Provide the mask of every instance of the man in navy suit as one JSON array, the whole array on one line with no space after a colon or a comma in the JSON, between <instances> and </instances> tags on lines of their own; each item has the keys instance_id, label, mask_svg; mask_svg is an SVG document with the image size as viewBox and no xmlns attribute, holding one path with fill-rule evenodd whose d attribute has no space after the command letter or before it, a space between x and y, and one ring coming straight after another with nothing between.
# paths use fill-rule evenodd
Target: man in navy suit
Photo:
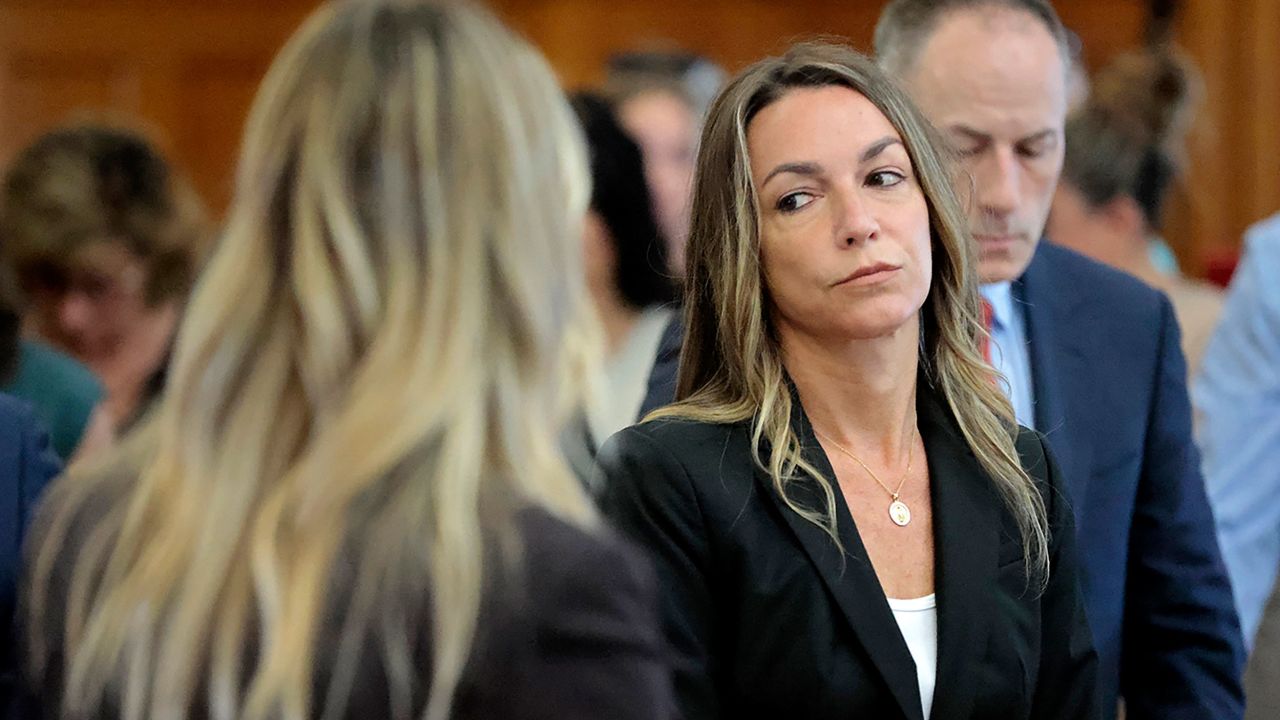
<instances>
[{"instance_id":1,"label":"man in navy suit","mask_svg":"<svg viewBox=\"0 0 1280 720\"><path fill-rule=\"evenodd\" d=\"M1236 719L1243 716L1242 639L1190 430L1190 411L1178 328L1168 299L1140 282L1069 251L1040 241L1062 162L1069 49L1064 28L1046 0L892 0L876 29L877 59L900 79L959 155L973 182L967 200L991 326L991 361L1000 371L1020 422L1043 433L1061 465L1076 516L1086 609L1099 651L1099 691L1110 714L1123 697L1129 720ZM651 381L646 411L673 399L681 328L673 327L665 339Z\"/></svg>"},{"instance_id":2,"label":"man in navy suit","mask_svg":"<svg viewBox=\"0 0 1280 720\"><path fill-rule=\"evenodd\" d=\"M48 435L40 426L31 408L10 396L0 395L0 717L4 717L14 691L18 666L13 617L18 579L21 571L22 543L35 503L45 486L60 470L60 463L50 444Z\"/></svg>"},{"instance_id":3,"label":"man in navy suit","mask_svg":"<svg viewBox=\"0 0 1280 720\"><path fill-rule=\"evenodd\" d=\"M1040 240L1062 164L1067 79L1071 53L1066 33L1047 0L893 0L885 10L875 33L878 60L898 77L956 151L973 182L969 223L977 244L982 291L991 319L991 362L1001 370L1019 421L1042 432L1060 461L1076 514L1087 610L1100 657L1099 680L1106 708L1123 698L1129 719L1239 718L1243 715L1242 639L1191 434L1185 363L1179 347L1179 331L1168 298L1130 277Z\"/></svg>"}]
</instances>

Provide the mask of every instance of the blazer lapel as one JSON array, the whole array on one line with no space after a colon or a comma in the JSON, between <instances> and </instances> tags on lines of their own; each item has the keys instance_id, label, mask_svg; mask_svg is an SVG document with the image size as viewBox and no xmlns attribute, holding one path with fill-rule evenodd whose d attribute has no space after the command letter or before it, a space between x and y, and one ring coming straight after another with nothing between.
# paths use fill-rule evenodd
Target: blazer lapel
<instances>
[{"instance_id":1,"label":"blazer lapel","mask_svg":"<svg viewBox=\"0 0 1280 720\"><path fill-rule=\"evenodd\" d=\"M1071 331L1076 321L1072 309L1072 300L1081 289L1055 288L1055 278L1045 253L1038 252L1026 272L1014 285L1014 296L1024 310L1028 340L1037 430L1044 435L1055 455L1077 507L1083 506L1091 457L1084 456L1091 444L1076 441L1077 430L1069 421L1071 406L1088 389L1071 387L1071 378L1090 377L1087 355L1069 339L1080 335Z\"/></svg>"},{"instance_id":2,"label":"blazer lapel","mask_svg":"<svg viewBox=\"0 0 1280 720\"><path fill-rule=\"evenodd\" d=\"M1001 501L949 413L922 382L917 390L919 425L925 444L930 474L934 524L935 554L935 583L938 611L938 661L935 698L931 715L936 718L962 718L970 715L977 679L973 676L988 630L986 619L993 606L992 597L1000 542L998 506Z\"/></svg>"},{"instance_id":3,"label":"blazer lapel","mask_svg":"<svg viewBox=\"0 0 1280 720\"><path fill-rule=\"evenodd\" d=\"M837 533L844 548L843 556L826 532L803 518L788 506L778 494L769 475L757 466L756 477L763 486L764 493L776 506L816 568L828 590L897 702L904 716L911 720L924 720L915 665L890 609L869 557L855 528L853 519L834 482L834 473L801 407L797 396L793 393L792 426L796 431L802 444L805 459L831 481L835 492ZM802 506L819 510L824 507L823 494L815 482L802 475L789 486L789 495Z\"/></svg>"}]
</instances>

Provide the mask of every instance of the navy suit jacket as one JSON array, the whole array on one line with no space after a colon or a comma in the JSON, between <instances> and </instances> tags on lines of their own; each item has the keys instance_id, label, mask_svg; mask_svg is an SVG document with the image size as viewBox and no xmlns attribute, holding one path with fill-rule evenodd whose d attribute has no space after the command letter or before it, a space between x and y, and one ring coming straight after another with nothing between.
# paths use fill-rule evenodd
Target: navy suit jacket
<instances>
[{"instance_id":1,"label":"navy suit jacket","mask_svg":"<svg viewBox=\"0 0 1280 720\"><path fill-rule=\"evenodd\" d=\"M60 463L49 442L48 434L39 424L32 409L24 403L12 397L0 394L0 718L4 713L14 689L17 660L15 656L14 614L17 580L21 573L22 541L36 501L45 486L60 470Z\"/></svg>"},{"instance_id":2,"label":"navy suit jacket","mask_svg":"<svg viewBox=\"0 0 1280 720\"><path fill-rule=\"evenodd\" d=\"M1167 297L1135 279L1060 247L1042 241L1031 264L1014 286L1015 297L1023 304L1029 341L1036 423L1059 462L1075 513L1085 604L1099 656L1099 686L1105 708L1115 708L1117 696L1125 698L1128 720L1235 720L1243 716L1243 645L1229 583L1222 562L1191 431L1191 414L1177 322ZM664 339L651 379L645 412L674 398L681 330L673 326Z\"/></svg>"}]
</instances>

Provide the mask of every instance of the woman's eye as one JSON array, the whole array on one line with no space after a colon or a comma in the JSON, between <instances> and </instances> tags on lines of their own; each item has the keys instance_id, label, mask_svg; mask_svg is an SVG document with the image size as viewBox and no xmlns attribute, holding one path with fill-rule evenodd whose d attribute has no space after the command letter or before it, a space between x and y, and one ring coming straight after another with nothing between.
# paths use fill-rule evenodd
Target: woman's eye
<instances>
[{"instance_id":1,"label":"woman's eye","mask_svg":"<svg viewBox=\"0 0 1280 720\"><path fill-rule=\"evenodd\" d=\"M799 210L812 202L814 197L811 193L805 192L795 192L783 196L778 201L776 206L778 210L784 213L791 213Z\"/></svg>"},{"instance_id":2,"label":"woman's eye","mask_svg":"<svg viewBox=\"0 0 1280 720\"><path fill-rule=\"evenodd\" d=\"M867 184L873 187L891 187L902 183L906 178L903 174L896 171L888 170L881 170L870 174L867 180Z\"/></svg>"}]
</instances>

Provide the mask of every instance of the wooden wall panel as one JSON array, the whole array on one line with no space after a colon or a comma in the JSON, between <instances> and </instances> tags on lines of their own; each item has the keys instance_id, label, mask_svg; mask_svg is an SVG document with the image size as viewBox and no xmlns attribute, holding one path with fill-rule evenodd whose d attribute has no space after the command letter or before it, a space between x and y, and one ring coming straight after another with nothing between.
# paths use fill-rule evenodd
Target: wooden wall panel
<instances>
[{"instance_id":1,"label":"wooden wall panel","mask_svg":"<svg viewBox=\"0 0 1280 720\"><path fill-rule=\"evenodd\" d=\"M5 59L4 66L0 71L3 81L0 90L5 121L0 127L0 157L8 158L31 141L43 128L49 118L69 116L87 107L111 107L135 103L138 94L136 79L131 70L110 56L46 54L15 54Z\"/></svg>"},{"instance_id":2,"label":"wooden wall panel","mask_svg":"<svg viewBox=\"0 0 1280 720\"><path fill-rule=\"evenodd\" d=\"M174 143L177 154L196 166L208 169L196 179L197 187L213 207L225 207L231 196L233 178L244 122L265 69L269 66L271 56L251 57L233 57L200 55L187 60L179 73L177 115L174 126Z\"/></svg>"},{"instance_id":3,"label":"wooden wall panel","mask_svg":"<svg viewBox=\"0 0 1280 720\"><path fill-rule=\"evenodd\" d=\"M317 1L305 0L0 0L0 167L31 138L68 118L88 114L129 119L152 133L192 177L215 211L226 205L246 109L271 57ZM1280 135L1273 128L1280 111L1280 3L1273 0L1184 0L1176 35L1205 70L1208 99L1196 137L1187 188L1175 206L1167 234L1190 269L1199 269L1202 258L1233 249L1246 225L1280 208ZM679 4L646 0L492 0L497 12L545 52L567 86L598 83L606 60L615 51L661 42L705 54L733 71L763 55L781 51L791 40L818 35L841 36L866 50L883 0L704 0ZM1139 45L1145 30L1147 0L1060 0L1057 4L1065 22L1082 37L1087 64L1096 69L1116 53Z\"/></svg>"},{"instance_id":4,"label":"wooden wall panel","mask_svg":"<svg viewBox=\"0 0 1280 720\"><path fill-rule=\"evenodd\" d=\"M1183 0L1176 39L1194 58L1203 72L1207 94L1192 135L1190 165L1169 219L1166 233L1186 266L1194 273L1236 251L1245 228L1280 209L1280 134L1275 129L1280 112L1280 4L1272 0L1239 0L1226 7L1218 0Z\"/></svg>"},{"instance_id":5,"label":"wooden wall panel","mask_svg":"<svg viewBox=\"0 0 1280 720\"><path fill-rule=\"evenodd\" d=\"M126 119L151 133L185 167L213 208L222 209L227 201L239 136L251 97L274 52L316 2L309 0L277 0L269 4L248 0L0 0L0 166L37 134L77 116ZM496 11L546 53L568 86L597 83L610 53L660 41L708 55L734 70L765 54L779 52L792 40L819 35L845 37L866 50L883 1L797 0L706 0L677 6L650 0L495 0ZM1068 23L1079 24L1091 47L1111 48L1127 44L1141 33L1141 0L1079 0L1063 8Z\"/></svg>"},{"instance_id":6,"label":"wooden wall panel","mask_svg":"<svg viewBox=\"0 0 1280 720\"><path fill-rule=\"evenodd\" d=\"M1280 3L1273 0L1248 2L1244 32L1244 47L1245 83L1235 91L1246 93L1241 99L1248 111L1240 114L1251 130L1240 147L1254 149L1245 155L1250 161L1252 191L1243 218L1258 218L1280 210L1280 133L1276 130L1280 119Z\"/></svg>"},{"instance_id":7,"label":"wooden wall panel","mask_svg":"<svg viewBox=\"0 0 1280 720\"><path fill-rule=\"evenodd\" d=\"M662 42L707 55L733 71L766 54L780 53L793 40L821 36L845 37L857 47L869 53L875 21L887 0L704 0L679 6L645 0L495 0L493 4L500 15L542 48L569 86L598 83L607 57L618 50ZM1076 0L1059 4L1064 22L1084 38L1087 61L1094 66L1141 41L1146 21L1146 4L1141 0Z\"/></svg>"},{"instance_id":8,"label":"wooden wall panel","mask_svg":"<svg viewBox=\"0 0 1280 720\"><path fill-rule=\"evenodd\" d=\"M136 127L150 134L183 168L215 211L223 209L229 197L230 178L248 105L274 53L316 3L311 0L275 0L271 3L237 0L0 0L0 166L7 164L18 150L47 129L78 119L94 119Z\"/></svg>"}]
</instances>

